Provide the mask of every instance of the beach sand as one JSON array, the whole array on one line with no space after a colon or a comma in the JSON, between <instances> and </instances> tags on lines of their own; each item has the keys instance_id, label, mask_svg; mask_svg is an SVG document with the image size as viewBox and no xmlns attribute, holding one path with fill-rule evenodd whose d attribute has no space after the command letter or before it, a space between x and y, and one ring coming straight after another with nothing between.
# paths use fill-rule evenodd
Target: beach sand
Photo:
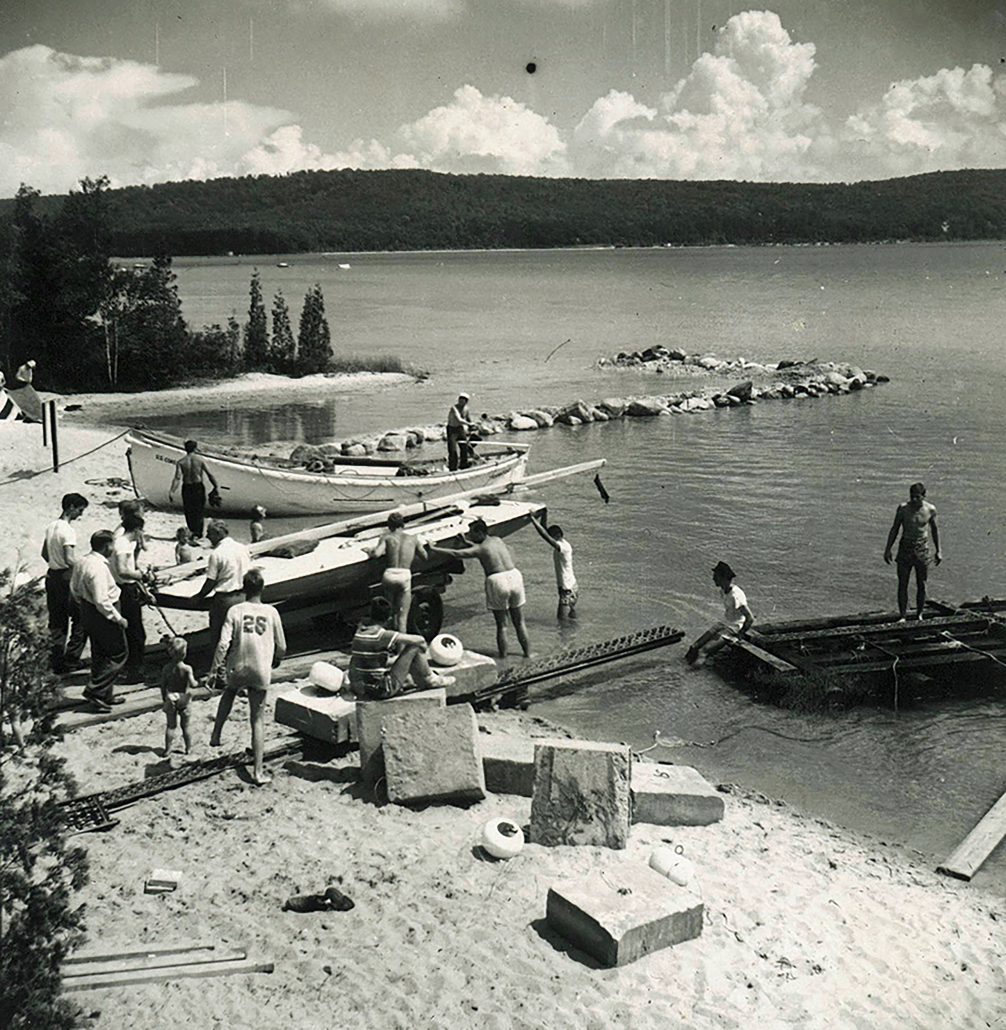
<instances>
[{"instance_id":1,"label":"beach sand","mask_svg":"<svg viewBox=\"0 0 1006 1030\"><path fill-rule=\"evenodd\" d=\"M180 1025L202 1028L570 1027L921 1028L1006 1026L1006 906L999 896L935 875L930 859L810 818L741 788L729 788L725 821L702 828L634 827L627 850L529 845L510 863L486 862L474 849L487 818L505 815L527 824L530 801L496 795L468 809L440 806L418 811L376 803L355 783L356 752L328 761L297 759L279 763L273 785L258 790L235 771L143 801L118 813L119 827L76 838L90 852L91 882L83 892L90 946L114 951L137 945L196 941L247 947L250 957L276 963L274 973L107 989L76 995L95 1026L112 1030ZM617 969L604 969L551 933L543 921L547 888L555 879L646 862L652 847L669 839L695 861L706 914L702 937ZM76 489L91 499L79 537L116 522L115 503L129 491L121 441L74 460L53 476L38 426L2 426L0 430L0 516L6 529L1 563L21 555L31 575L45 571L38 553L44 524L58 514L61 494ZM160 712L74 731L60 747L83 793L113 788L164 771ZM353 912L298 915L280 910L290 894L316 891L334 882L357 902ZM120 432L110 427L74 425L67 418L60 433L65 458L89 451ZM155 560L168 562L180 515L152 512L147 523ZM557 731L524 713L481 716L485 729L548 736ZM145 895L142 881L155 868L180 869L184 877L175 894ZM204 758L215 701L196 702L192 731ZM246 706L237 704L226 733L228 750L247 745Z\"/></svg>"}]
</instances>

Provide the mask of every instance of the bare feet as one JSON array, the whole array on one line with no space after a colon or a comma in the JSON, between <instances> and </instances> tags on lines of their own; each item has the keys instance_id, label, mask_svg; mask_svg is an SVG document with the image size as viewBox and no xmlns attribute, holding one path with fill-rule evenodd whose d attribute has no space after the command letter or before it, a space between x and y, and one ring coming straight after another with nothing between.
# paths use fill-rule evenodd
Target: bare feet
<instances>
[{"instance_id":1,"label":"bare feet","mask_svg":"<svg viewBox=\"0 0 1006 1030\"><path fill-rule=\"evenodd\" d=\"M264 774L259 777L253 776L252 779L253 784L257 787L261 787L269 785L272 781L272 777L267 774Z\"/></svg>"}]
</instances>

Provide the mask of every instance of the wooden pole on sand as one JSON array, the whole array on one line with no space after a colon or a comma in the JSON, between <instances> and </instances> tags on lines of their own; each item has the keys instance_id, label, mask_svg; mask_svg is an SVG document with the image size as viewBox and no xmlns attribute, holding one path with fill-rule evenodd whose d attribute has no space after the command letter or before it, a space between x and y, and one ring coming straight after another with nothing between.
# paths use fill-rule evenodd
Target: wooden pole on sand
<instances>
[{"instance_id":1,"label":"wooden pole on sand","mask_svg":"<svg viewBox=\"0 0 1006 1030\"><path fill-rule=\"evenodd\" d=\"M56 402L52 401L49 408L50 422L50 428L53 468L53 472L58 474L59 466L58 429ZM45 415L43 410L43 420Z\"/></svg>"},{"instance_id":2,"label":"wooden pole on sand","mask_svg":"<svg viewBox=\"0 0 1006 1030\"><path fill-rule=\"evenodd\" d=\"M47 414L46 410L47 406L47 402L43 402L42 409L42 418L41 420L43 436L43 446L48 447L48 431Z\"/></svg>"}]
</instances>

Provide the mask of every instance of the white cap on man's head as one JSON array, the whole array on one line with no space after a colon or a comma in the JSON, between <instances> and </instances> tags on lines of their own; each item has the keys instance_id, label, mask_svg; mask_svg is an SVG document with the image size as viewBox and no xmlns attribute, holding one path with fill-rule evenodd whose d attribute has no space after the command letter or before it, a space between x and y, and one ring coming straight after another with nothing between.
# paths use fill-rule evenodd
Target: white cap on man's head
<instances>
[{"instance_id":1,"label":"white cap on man's head","mask_svg":"<svg viewBox=\"0 0 1006 1030\"><path fill-rule=\"evenodd\" d=\"M458 395L459 399L470 400L470 395L466 392L461 391Z\"/></svg>"}]
</instances>

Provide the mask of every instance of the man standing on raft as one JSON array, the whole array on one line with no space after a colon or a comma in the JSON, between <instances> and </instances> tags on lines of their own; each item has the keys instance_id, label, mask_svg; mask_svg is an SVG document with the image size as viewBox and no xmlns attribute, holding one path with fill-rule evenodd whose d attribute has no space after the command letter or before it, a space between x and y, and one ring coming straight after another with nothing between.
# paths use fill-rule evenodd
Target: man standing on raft
<instances>
[{"instance_id":1,"label":"man standing on raft","mask_svg":"<svg viewBox=\"0 0 1006 1030\"><path fill-rule=\"evenodd\" d=\"M498 654L502 657L507 657L506 619L509 615L525 657L530 657L531 652L522 609L526 601L522 573L516 568L508 547L501 539L489 536L487 524L480 517L469 525L468 536L473 545L461 548L449 548L428 544L428 551L465 559L478 558L486 576L485 585L487 606L495 617Z\"/></svg>"},{"instance_id":2,"label":"man standing on raft","mask_svg":"<svg viewBox=\"0 0 1006 1030\"><path fill-rule=\"evenodd\" d=\"M388 529L372 547L366 548L372 557L387 556L387 566L382 577L382 586L384 594L393 610L393 626L400 633L406 632L411 599L411 567L417 552L422 559L428 558L427 545L416 536L405 531L405 519L399 512L392 512L387 519Z\"/></svg>"},{"instance_id":3,"label":"man standing on raft","mask_svg":"<svg viewBox=\"0 0 1006 1030\"><path fill-rule=\"evenodd\" d=\"M187 526L198 539L203 537L206 500L206 494L203 478L204 474L212 485L213 491L220 490L217 481L197 451L198 445L196 440L185 440L185 456L176 462L174 476L169 491L169 502L174 503L174 495L180 484L184 514Z\"/></svg>"},{"instance_id":4,"label":"man standing on raft","mask_svg":"<svg viewBox=\"0 0 1006 1030\"><path fill-rule=\"evenodd\" d=\"M898 579L898 602L900 621L907 619L909 581L913 568L916 576L916 599L917 619L922 620L926 599L926 586L930 563L940 564L942 560L935 506L925 500L926 486L918 481L910 486L910 500L898 506L884 552L885 563L892 564L892 547L900 532L901 536L896 559ZM931 530L935 554L931 554L929 546L929 534Z\"/></svg>"}]
</instances>

